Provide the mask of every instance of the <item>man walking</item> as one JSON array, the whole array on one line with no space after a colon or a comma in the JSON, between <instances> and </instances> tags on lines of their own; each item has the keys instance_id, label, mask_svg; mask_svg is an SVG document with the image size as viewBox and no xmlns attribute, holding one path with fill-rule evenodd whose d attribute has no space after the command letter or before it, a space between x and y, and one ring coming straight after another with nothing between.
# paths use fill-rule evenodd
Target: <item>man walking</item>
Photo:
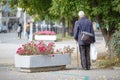
<instances>
[{"instance_id":1,"label":"man walking","mask_svg":"<svg viewBox=\"0 0 120 80\"><path fill-rule=\"evenodd\" d=\"M90 68L90 64L91 66L90 61L90 43L86 43L84 42L80 39L81 33L83 30L93 34L94 36L94 41L92 42L95 42L95 36L92 23L89 19L88 20L86 16L85 18L85 15L83 11L80 11L78 14L79 18L80 19L76 21L74 27L74 39L78 42L79 46L80 54L82 68L85 70L89 70Z\"/></svg>"}]
</instances>

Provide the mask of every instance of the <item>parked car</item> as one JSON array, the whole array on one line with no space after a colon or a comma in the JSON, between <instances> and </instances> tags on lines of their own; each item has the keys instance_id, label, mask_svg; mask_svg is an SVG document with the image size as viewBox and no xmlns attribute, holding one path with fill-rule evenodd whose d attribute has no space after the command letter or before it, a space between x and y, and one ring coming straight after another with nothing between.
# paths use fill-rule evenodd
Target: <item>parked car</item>
<instances>
[{"instance_id":1,"label":"parked car","mask_svg":"<svg viewBox=\"0 0 120 80\"><path fill-rule=\"evenodd\" d=\"M0 24L0 32L8 33L7 32L7 26Z\"/></svg>"}]
</instances>

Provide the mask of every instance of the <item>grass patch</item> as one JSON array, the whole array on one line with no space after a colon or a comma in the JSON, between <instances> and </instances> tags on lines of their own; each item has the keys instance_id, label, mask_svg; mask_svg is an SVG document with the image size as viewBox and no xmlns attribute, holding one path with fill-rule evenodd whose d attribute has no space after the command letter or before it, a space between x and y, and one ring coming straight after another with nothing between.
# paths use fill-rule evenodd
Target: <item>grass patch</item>
<instances>
[{"instance_id":1,"label":"grass patch","mask_svg":"<svg viewBox=\"0 0 120 80\"><path fill-rule=\"evenodd\" d=\"M118 56L113 56L115 57L112 56L111 58L110 54L107 54L107 55L100 57L97 62L98 66L98 67L103 68L112 68L113 66L118 67L120 67L120 57Z\"/></svg>"},{"instance_id":2,"label":"grass patch","mask_svg":"<svg viewBox=\"0 0 120 80\"><path fill-rule=\"evenodd\" d=\"M66 36L64 37L62 37L62 34L57 34L57 41L63 41L70 40L74 40L73 36L71 36L66 33Z\"/></svg>"}]
</instances>

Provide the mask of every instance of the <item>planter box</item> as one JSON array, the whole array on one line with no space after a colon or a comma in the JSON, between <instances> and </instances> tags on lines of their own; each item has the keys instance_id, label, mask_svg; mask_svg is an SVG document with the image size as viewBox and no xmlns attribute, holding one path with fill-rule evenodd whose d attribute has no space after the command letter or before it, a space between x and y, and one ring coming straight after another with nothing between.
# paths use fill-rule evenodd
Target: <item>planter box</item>
<instances>
[{"instance_id":1,"label":"planter box","mask_svg":"<svg viewBox=\"0 0 120 80\"><path fill-rule=\"evenodd\" d=\"M35 35L34 38L36 40L51 40L55 41L56 39L56 35Z\"/></svg>"},{"instance_id":2,"label":"planter box","mask_svg":"<svg viewBox=\"0 0 120 80\"><path fill-rule=\"evenodd\" d=\"M63 68L64 67L65 69L65 66L71 63L71 55L69 54L53 54L56 56L53 57L49 55L38 55L26 56L15 54L15 67L18 67L25 71L29 72L40 71L45 69L49 69L50 68L51 69L52 67L54 71L55 67L58 67Z\"/></svg>"}]
</instances>

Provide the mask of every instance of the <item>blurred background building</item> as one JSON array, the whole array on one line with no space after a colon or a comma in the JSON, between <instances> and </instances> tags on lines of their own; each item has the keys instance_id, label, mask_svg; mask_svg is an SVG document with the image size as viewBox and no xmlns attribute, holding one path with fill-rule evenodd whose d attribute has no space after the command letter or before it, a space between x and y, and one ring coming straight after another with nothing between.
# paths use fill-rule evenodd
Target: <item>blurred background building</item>
<instances>
[{"instance_id":1,"label":"blurred background building","mask_svg":"<svg viewBox=\"0 0 120 80\"><path fill-rule=\"evenodd\" d=\"M11 9L9 3L9 1L7 1L7 3L3 5L4 4L0 3L0 32L4 32L4 33L8 32L12 32L17 30L18 24L21 23L24 28L23 29L25 35L25 27L26 23L30 21L31 18L28 13L27 15L25 11L24 13L21 8L16 7ZM32 28L33 33L37 31L45 30L49 30L54 31L57 33L61 33L62 31L62 23L53 22L49 21L49 22L44 20L42 21L37 21L33 22L33 30Z\"/></svg>"}]
</instances>

